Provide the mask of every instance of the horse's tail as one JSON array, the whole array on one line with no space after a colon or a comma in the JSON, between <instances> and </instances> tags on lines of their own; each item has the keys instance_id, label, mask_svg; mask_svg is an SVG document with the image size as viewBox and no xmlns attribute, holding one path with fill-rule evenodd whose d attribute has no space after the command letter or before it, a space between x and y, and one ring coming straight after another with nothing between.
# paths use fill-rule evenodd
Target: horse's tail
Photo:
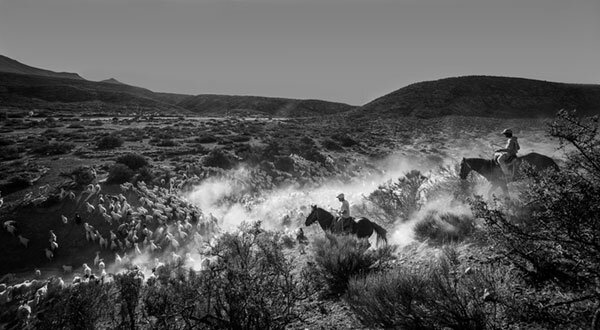
<instances>
[{"instance_id":1,"label":"horse's tail","mask_svg":"<svg viewBox=\"0 0 600 330\"><path fill-rule=\"evenodd\" d=\"M376 233L377 237L377 244L378 246L381 242L381 241L385 242L386 245L387 243L387 238L386 236L387 232L384 228L372 221L371 220L371 224L373 228Z\"/></svg>"}]
</instances>

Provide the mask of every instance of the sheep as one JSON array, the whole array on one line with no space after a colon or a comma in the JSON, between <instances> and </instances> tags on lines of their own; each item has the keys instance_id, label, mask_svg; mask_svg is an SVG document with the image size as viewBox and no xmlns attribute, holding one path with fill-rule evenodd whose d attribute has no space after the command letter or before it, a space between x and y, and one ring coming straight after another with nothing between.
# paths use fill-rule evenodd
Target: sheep
<instances>
[{"instance_id":1,"label":"sheep","mask_svg":"<svg viewBox=\"0 0 600 330\"><path fill-rule=\"evenodd\" d=\"M119 265L121 265L123 262L122 258L120 257L118 253L115 253L115 262Z\"/></svg>"},{"instance_id":2,"label":"sheep","mask_svg":"<svg viewBox=\"0 0 600 330\"><path fill-rule=\"evenodd\" d=\"M40 269L35 269L34 273L34 277L37 279L41 278L41 273Z\"/></svg>"},{"instance_id":3,"label":"sheep","mask_svg":"<svg viewBox=\"0 0 600 330\"><path fill-rule=\"evenodd\" d=\"M111 250L113 250L113 251L118 249L118 245L117 245L116 241L112 240L114 241L111 241L111 245L110 246Z\"/></svg>"},{"instance_id":4,"label":"sheep","mask_svg":"<svg viewBox=\"0 0 600 330\"><path fill-rule=\"evenodd\" d=\"M139 248L138 243L134 243L135 251L136 255L140 255L142 254L140 249Z\"/></svg>"},{"instance_id":5,"label":"sheep","mask_svg":"<svg viewBox=\"0 0 600 330\"><path fill-rule=\"evenodd\" d=\"M13 288L11 285L4 290L0 291L0 306L2 306L6 304L11 302L13 298Z\"/></svg>"},{"instance_id":6,"label":"sheep","mask_svg":"<svg viewBox=\"0 0 600 330\"><path fill-rule=\"evenodd\" d=\"M15 228L16 221L14 220L8 220L3 223L3 225L6 231L7 231L14 236L16 233L16 226Z\"/></svg>"},{"instance_id":7,"label":"sheep","mask_svg":"<svg viewBox=\"0 0 600 330\"><path fill-rule=\"evenodd\" d=\"M102 194L101 195L100 193L99 198L98 200L100 204L104 204L105 202L105 201Z\"/></svg>"},{"instance_id":8,"label":"sheep","mask_svg":"<svg viewBox=\"0 0 600 330\"><path fill-rule=\"evenodd\" d=\"M51 261L54 256L53 252L47 248L46 247L45 252L46 258Z\"/></svg>"},{"instance_id":9,"label":"sheep","mask_svg":"<svg viewBox=\"0 0 600 330\"><path fill-rule=\"evenodd\" d=\"M88 213L93 213L95 211L95 207L91 204L88 202L86 202L86 208Z\"/></svg>"},{"instance_id":10,"label":"sheep","mask_svg":"<svg viewBox=\"0 0 600 330\"><path fill-rule=\"evenodd\" d=\"M85 263L81 266L83 267L83 271L85 276L88 277L92 275L92 271L90 267Z\"/></svg>"},{"instance_id":11,"label":"sheep","mask_svg":"<svg viewBox=\"0 0 600 330\"><path fill-rule=\"evenodd\" d=\"M18 307L17 312L17 317L21 320L26 321L30 318L31 314L31 307L27 304L29 303L25 302Z\"/></svg>"},{"instance_id":12,"label":"sheep","mask_svg":"<svg viewBox=\"0 0 600 330\"><path fill-rule=\"evenodd\" d=\"M65 224L69 223L68 222L68 218L66 216L62 215L61 216L62 222Z\"/></svg>"},{"instance_id":13,"label":"sheep","mask_svg":"<svg viewBox=\"0 0 600 330\"><path fill-rule=\"evenodd\" d=\"M73 269L73 267L72 266L62 265L63 272L66 274L67 273L72 273Z\"/></svg>"},{"instance_id":14,"label":"sheep","mask_svg":"<svg viewBox=\"0 0 600 330\"><path fill-rule=\"evenodd\" d=\"M177 264L181 262L182 261L182 257L174 252L172 252L172 256L173 262Z\"/></svg>"},{"instance_id":15,"label":"sheep","mask_svg":"<svg viewBox=\"0 0 600 330\"><path fill-rule=\"evenodd\" d=\"M56 241L51 241L50 243L50 247L52 251L56 250L58 247L58 245Z\"/></svg>"},{"instance_id":16,"label":"sheep","mask_svg":"<svg viewBox=\"0 0 600 330\"><path fill-rule=\"evenodd\" d=\"M49 237L50 242L58 240L57 239L57 238L54 232L52 231L54 230L49 230L49 234L50 238Z\"/></svg>"},{"instance_id":17,"label":"sheep","mask_svg":"<svg viewBox=\"0 0 600 330\"><path fill-rule=\"evenodd\" d=\"M103 205L99 204L98 207L99 211L103 214L101 215L105 215L107 214L107 210L106 209Z\"/></svg>"},{"instance_id":18,"label":"sheep","mask_svg":"<svg viewBox=\"0 0 600 330\"><path fill-rule=\"evenodd\" d=\"M22 245L26 248L28 247L28 244L30 240L26 238L21 235L18 235L19 240Z\"/></svg>"},{"instance_id":19,"label":"sheep","mask_svg":"<svg viewBox=\"0 0 600 330\"><path fill-rule=\"evenodd\" d=\"M94 259L94 265L97 266L100 260L100 251L98 251L97 250L96 255Z\"/></svg>"},{"instance_id":20,"label":"sheep","mask_svg":"<svg viewBox=\"0 0 600 330\"><path fill-rule=\"evenodd\" d=\"M99 238L99 244L101 248L108 248L108 243L106 239L104 239L101 235Z\"/></svg>"},{"instance_id":21,"label":"sheep","mask_svg":"<svg viewBox=\"0 0 600 330\"><path fill-rule=\"evenodd\" d=\"M98 267L101 272L103 272L105 269L105 262L104 264L103 259L100 259L99 264L98 262Z\"/></svg>"}]
</instances>

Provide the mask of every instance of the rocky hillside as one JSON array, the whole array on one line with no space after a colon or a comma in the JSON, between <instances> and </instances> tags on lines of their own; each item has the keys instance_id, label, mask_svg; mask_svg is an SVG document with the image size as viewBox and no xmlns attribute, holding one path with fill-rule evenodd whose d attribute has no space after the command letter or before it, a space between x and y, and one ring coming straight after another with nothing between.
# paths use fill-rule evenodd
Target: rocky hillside
<instances>
[{"instance_id":1,"label":"rocky hillside","mask_svg":"<svg viewBox=\"0 0 600 330\"><path fill-rule=\"evenodd\" d=\"M41 76L48 77L63 78L83 80L83 78L76 73L60 72L55 72L43 69L41 69L29 66L4 56L0 55L0 72L16 73L21 74Z\"/></svg>"},{"instance_id":2,"label":"rocky hillside","mask_svg":"<svg viewBox=\"0 0 600 330\"><path fill-rule=\"evenodd\" d=\"M335 114L345 112L355 107L347 104L330 102L318 100L305 100L249 96L207 95L199 95L180 102L178 105L195 113L201 115L218 115L222 114L237 115L266 115L280 117L298 117L315 116Z\"/></svg>"},{"instance_id":3,"label":"rocky hillside","mask_svg":"<svg viewBox=\"0 0 600 330\"><path fill-rule=\"evenodd\" d=\"M561 108L572 109L577 109L580 114L593 114L600 113L600 85L588 85L559 83L519 78L484 76L466 76L455 78L449 78L412 84L377 99L353 111L353 115L393 117L413 116L427 118L449 115L496 117L551 117Z\"/></svg>"}]
</instances>

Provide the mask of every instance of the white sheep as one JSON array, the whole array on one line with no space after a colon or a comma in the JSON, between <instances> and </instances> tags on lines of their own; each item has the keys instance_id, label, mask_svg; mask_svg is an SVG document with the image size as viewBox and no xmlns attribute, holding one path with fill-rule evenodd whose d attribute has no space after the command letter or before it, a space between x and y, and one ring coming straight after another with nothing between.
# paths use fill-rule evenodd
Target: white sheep
<instances>
[{"instance_id":1,"label":"white sheep","mask_svg":"<svg viewBox=\"0 0 600 330\"><path fill-rule=\"evenodd\" d=\"M68 222L68 218L66 216L62 215L61 216L62 222L65 224L69 223Z\"/></svg>"},{"instance_id":2,"label":"white sheep","mask_svg":"<svg viewBox=\"0 0 600 330\"><path fill-rule=\"evenodd\" d=\"M90 275L91 277L92 272L91 268L85 263L82 265L84 274L89 277Z\"/></svg>"},{"instance_id":3,"label":"white sheep","mask_svg":"<svg viewBox=\"0 0 600 330\"><path fill-rule=\"evenodd\" d=\"M100 251L98 251L97 250L96 255L94 259L94 265L97 266L100 260Z\"/></svg>"},{"instance_id":4,"label":"white sheep","mask_svg":"<svg viewBox=\"0 0 600 330\"><path fill-rule=\"evenodd\" d=\"M53 252L47 248L45 250L45 254L47 258L47 259L51 261L54 256Z\"/></svg>"},{"instance_id":5,"label":"white sheep","mask_svg":"<svg viewBox=\"0 0 600 330\"><path fill-rule=\"evenodd\" d=\"M16 226L15 228L16 221L14 220L8 220L3 223L3 227L6 228L4 229L14 236L16 232Z\"/></svg>"},{"instance_id":6,"label":"white sheep","mask_svg":"<svg viewBox=\"0 0 600 330\"><path fill-rule=\"evenodd\" d=\"M21 235L18 235L19 240L22 245L26 248L28 247L28 244L30 240L26 238Z\"/></svg>"},{"instance_id":7,"label":"white sheep","mask_svg":"<svg viewBox=\"0 0 600 330\"><path fill-rule=\"evenodd\" d=\"M54 230L49 230L50 241L56 241L57 239L57 238L54 232L52 231Z\"/></svg>"},{"instance_id":8,"label":"white sheep","mask_svg":"<svg viewBox=\"0 0 600 330\"><path fill-rule=\"evenodd\" d=\"M88 214L89 213L93 213L95 211L95 207L91 204L88 202L86 202L86 206Z\"/></svg>"},{"instance_id":9,"label":"white sheep","mask_svg":"<svg viewBox=\"0 0 600 330\"><path fill-rule=\"evenodd\" d=\"M119 265L121 265L123 262L122 258L120 257L118 253L115 253L115 262Z\"/></svg>"},{"instance_id":10,"label":"white sheep","mask_svg":"<svg viewBox=\"0 0 600 330\"><path fill-rule=\"evenodd\" d=\"M56 250L58 247L58 245L56 241L51 241L50 243L50 247L52 251Z\"/></svg>"},{"instance_id":11,"label":"white sheep","mask_svg":"<svg viewBox=\"0 0 600 330\"><path fill-rule=\"evenodd\" d=\"M105 269L105 262L104 264L103 259L100 259L99 264L98 262L98 267L101 272L103 272Z\"/></svg>"}]
</instances>

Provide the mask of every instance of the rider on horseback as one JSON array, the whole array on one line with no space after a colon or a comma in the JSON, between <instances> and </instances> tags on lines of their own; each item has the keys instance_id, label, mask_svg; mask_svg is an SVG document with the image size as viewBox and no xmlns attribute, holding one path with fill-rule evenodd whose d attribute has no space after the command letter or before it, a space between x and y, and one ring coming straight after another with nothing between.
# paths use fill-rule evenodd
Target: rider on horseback
<instances>
[{"instance_id":1,"label":"rider on horseback","mask_svg":"<svg viewBox=\"0 0 600 330\"><path fill-rule=\"evenodd\" d=\"M339 216L338 221L342 221L342 229L345 229L348 225L350 219L351 221L349 203L345 198L344 193L339 193L336 198L342 203L342 204L338 213Z\"/></svg>"},{"instance_id":2,"label":"rider on horseback","mask_svg":"<svg viewBox=\"0 0 600 330\"><path fill-rule=\"evenodd\" d=\"M508 138L507 144L504 149L500 149L495 151L494 158L500 166L507 180L512 180L512 173L508 167L511 162L517 157L517 153L520 148L517 138L513 134L511 129L506 129L501 133Z\"/></svg>"}]
</instances>

